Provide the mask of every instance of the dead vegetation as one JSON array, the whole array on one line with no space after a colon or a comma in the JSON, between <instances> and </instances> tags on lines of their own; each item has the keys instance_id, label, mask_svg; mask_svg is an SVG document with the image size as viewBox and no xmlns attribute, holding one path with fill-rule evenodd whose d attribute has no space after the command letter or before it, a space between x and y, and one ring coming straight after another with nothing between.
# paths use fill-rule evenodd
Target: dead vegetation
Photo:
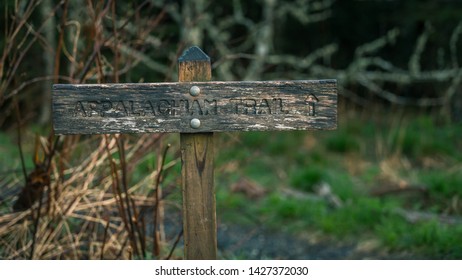
<instances>
[{"instance_id":1,"label":"dead vegetation","mask_svg":"<svg viewBox=\"0 0 462 280\"><path fill-rule=\"evenodd\" d=\"M0 58L0 126L15 136L23 162L20 172L3 173L0 179L0 259L96 259L173 258L182 234L180 226L174 234L166 234L164 222L166 207L177 211L180 206L165 197L178 192L177 175L166 176L179 163L174 151L168 151L165 136L151 135L131 137L124 135L84 136L55 136L50 127L50 87L52 83L91 83L161 81L176 81L176 59L185 46L192 44L205 45L213 57L214 76L219 80L270 79L276 78L305 79L312 77L331 77L339 79L341 94L354 102L367 107L370 102L357 92L365 89L389 103L405 105L415 103L424 107L439 106L446 110L457 96L462 77L459 54L462 23L452 27L447 54L451 60L447 67L425 68L422 62L434 30L430 22L425 23L421 36L414 42L406 67L402 67L380 54L383 49L392 47L402 38L400 28L392 28L378 38L357 47L354 60L340 70L332 62L341 49L339 43L330 43L303 54L277 53L277 31L280 23L289 18L305 27L311 23L323 21L332 16L331 10L335 1L280 1L266 0L257 6L259 18L248 15L243 1L231 1L228 14L210 15L211 0L186 1L181 5L174 1L139 1L124 3L112 0L78 1L31 0L27 1L8 1L5 5L5 20ZM443 83L439 96L417 100L406 98L388 88L408 88L423 81L428 84ZM373 195L386 196L408 191L418 195L426 195L426 188L410 184L390 175L389 190L382 189ZM242 192L253 199L264 197L269 192L254 180L242 179L233 186L233 191ZM460 220L398 210L397 214L410 221L437 219L452 224ZM328 185L319 188L315 200L329 201L334 207L341 208L342 203ZM155 163L139 176L133 175L148 156ZM30 124L37 119L46 129L37 136L30 132ZM321 143L309 134L304 144L311 149ZM306 197L298 193L283 190L287 197ZM230 169L242 169L241 163L227 163ZM32 158L33 166L27 167L23 161Z\"/></svg>"},{"instance_id":2,"label":"dead vegetation","mask_svg":"<svg viewBox=\"0 0 462 280\"><path fill-rule=\"evenodd\" d=\"M119 135L113 136L91 137L70 145L66 151L68 156L75 150L82 149L89 154L85 157L70 158L58 152L51 162L49 172L49 181L40 187L27 183L23 188L16 205L21 201L26 190L33 189L37 194L35 203L22 207L19 212L3 213L0 217L0 225L1 259L124 259L153 257L158 258L166 258L171 248L163 230L163 197L161 191L165 172L170 170L178 161L165 162L166 151L159 151L163 137L159 134L132 138ZM155 169L134 183L129 179L134 167L150 153L159 154ZM3 186L4 192L16 188L21 181L19 177ZM41 176L31 172L26 183L41 180ZM15 200L16 194L11 190L11 195L3 200ZM47 154L41 145L40 150ZM41 139L45 145L47 139Z\"/></svg>"}]
</instances>

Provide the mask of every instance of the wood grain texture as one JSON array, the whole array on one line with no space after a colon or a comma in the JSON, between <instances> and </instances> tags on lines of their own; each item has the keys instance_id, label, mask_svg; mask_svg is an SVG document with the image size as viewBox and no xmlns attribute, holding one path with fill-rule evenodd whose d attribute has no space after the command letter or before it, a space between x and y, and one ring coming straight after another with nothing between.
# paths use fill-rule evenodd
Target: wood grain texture
<instances>
[{"instance_id":1,"label":"wood grain texture","mask_svg":"<svg viewBox=\"0 0 462 280\"><path fill-rule=\"evenodd\" d=\"M182 165L183 220L184 236L184 254L185 259L194 260L207 260L216 259L217 249L216 204L214 181L214 148L213 133L180 133L180 142ZM198 47L192 47L186 51L179 59L179 82L202 81L207 81L211 79L211 68L210 59ZM185 119L189 124L189 119Z\"/></svg>"},{"instance_id":2,"label":"wood grain texture","mask_svg":"<svg viewBox=\"0 0 462 280\"><path fill-rule=\"evenodd\" d=\"M308 130L333 129L337 128L337 92L335 80L270 81L222 82L191 82L194 78L210 76L210 70L203 65L208 61L200 60L191 62L179 61L180 81L189 81L178 83L125 84L83 85L70 85L58 84L53 86L53 118L55 133L60 134L91 134L124 133L177 132L186 133L232 131ZM194 118L199 119L202 125L198 128L191 128L190 121ZM200 95L190 96L190 89L193 85L200 88Z\"/></svg>"},{"instance_id":3,"label":"wood grain texture","mask_svg":"<svg viewBox=\"0 0 462 280\"><path fill-rule=\"evenodd\" d=\"M214 149L213 132L230 131L310 130L337 129L337 86L335 80L320 80L252 82L211 82L211 71L210 58L197 47L191 47L178 59L179 71L179 83L173 83L70 85L58 84L53 86L53 125L56 134L152 133L157 132L180 132L182 168L183 216L185 259L216 259L217 250L216 223L216 208L214 182ZM201 92L196 96L190 94L191 86L197 86ZM195 128L191 126L191 119L200 120L200 126Z\"/></svg>"}]
</instances>

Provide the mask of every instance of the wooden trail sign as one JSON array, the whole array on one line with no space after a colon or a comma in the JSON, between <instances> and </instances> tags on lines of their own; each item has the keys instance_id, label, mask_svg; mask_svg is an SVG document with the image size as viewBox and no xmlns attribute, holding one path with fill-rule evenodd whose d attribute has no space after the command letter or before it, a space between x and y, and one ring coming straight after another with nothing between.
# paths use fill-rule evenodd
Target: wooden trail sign
<instances>
[{"instance_id":1,"label":"wooden trail sign","mask_svg":"<svg viewBox=\"0 0 462 280\"><path fill-rule=\"evenodd\" d=\"M182 167L183 225L184 253L185 259L216 259L217 251L216 201L214 183L214 144L212 131L204 133L180 133L180 143ZM207 81L211 80L211 67L210 58L197 47L192 47L186 51L179 59L179 82L203 81ZM192 127L198 125L194 122L198 119L193 118L189 122ZM190 94L193 96L199 96L200 91L198 95L192 88Z\"/></svg>"},{"instance_id":2,"label":"wooden trail sign","mask_svg":"<svg viewBox=\"0 0 462 280\"><path fill-rule=\"evenodd\" d=\"M54 85L53 92L54 127L57 134L89 134L175 132L186 133L236 131L304 130L315 129L335 129L337 124L337 97L335 80L314 80L316 81L220 82L152 83L138 84L110 84L76 85L60 84ZM199 121L195 124L190 122L194 119Z\"/></svg>"},{"instance_id":3,"label":"wooden trail sign","mask_svg":"<svg viewBox=\"0 0 462 280\"><path fill-rule=\"evenodd\" d=\"M216 220L213 163L213 132L234 131L308 130L337 129L337 92L335 80L216 82L211 82L211 71L210 58L197 47L190 47L179 59L179 83L107 84L80 85L58 84L53 86L53 121L55 134L90 134L180 132L182 167L183 217L185 254L185 259L216 259Z\"/></svg>"}]
</instances>

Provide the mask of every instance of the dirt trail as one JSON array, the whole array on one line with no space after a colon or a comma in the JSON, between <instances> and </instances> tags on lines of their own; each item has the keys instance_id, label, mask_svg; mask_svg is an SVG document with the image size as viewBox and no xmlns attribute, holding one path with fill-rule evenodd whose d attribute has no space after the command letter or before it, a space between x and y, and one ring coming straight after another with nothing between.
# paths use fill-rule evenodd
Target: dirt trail
<instances>
[{"instance_id":1,"label":"dirt trail","mask_svg":"<svg viewBox=\"0 0 462 280\"><path fill-rule=\"evenodd\" d=\"M294 236L289 233L261 228L256 228L237 225L225 224L220 224L218 230L218 249L221 258L228 259L278 259L301 260L331 260L354 259L411 259L414 257L404 254L390 254L381 249L374 240L348 241L343 242L331 240L327 238L317 238L317 240L310 240L309 236L304 237Z\"/></svg>"},{"instance_id":2,"label":"dirt trail","mask_svg":"<svg viewBox=\"0 0 462 280\"><path fill-rule=\"evenodd\" d=\"M218 226L217 237L218 259L245 259L249 260L270 259L303 260L311 260L380 259L414 259L417 257L406 253L390 253L383 249L377 241L371 239L367 240L353 240L341 241L331 238L322 236L318 233L307 233L303 235L296 235L280 230L271 230L260 226L243 225L221 222ZM177 219L166 219L165 224L166 234L171 237L176 236L181 228L181 220ZM183 244L182 238L178 245L178 249L182 250Z\"/></svg>"}]
</instances>

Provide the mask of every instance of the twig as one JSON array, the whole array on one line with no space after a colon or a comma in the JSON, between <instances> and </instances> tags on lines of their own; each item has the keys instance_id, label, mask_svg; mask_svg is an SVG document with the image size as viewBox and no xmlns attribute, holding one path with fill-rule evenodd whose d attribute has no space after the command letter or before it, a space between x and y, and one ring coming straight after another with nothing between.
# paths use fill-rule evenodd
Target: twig
<instances>
[{"instance_id":1,"label":"twig","mask_svg":"<svg viewBox=\"0 0 462 280\"><path fill-rule=\"evenodd\" d=\"M129 241L129 237L127 235L127 237L124 241L124 242L121 247L118 254L116 255L116 259L120 259L128 242Z\"/></svg>"},{"instance_id":2,"label":"twig","mask_svg":"<svg viewBox=\"0 0 462 280\"><path fill-rule=\"evenodd\" d=\"M10 83L15 76L13 73L17 73L16 72L20 64L24 58L28 51L32 46L34 44L38 37L34 36L24 49L20 52L19 57L16 58L13 63L11 63L12 67L10 67L6 75L6 79L0 84L0 105L1 105L4 99L3 98L3 93ZM49 17L53 16L56 11L58 8L63 2L59 2L53 9L49 16ZM37 30L36 33L40 33L45 26L45 22L49 19L47 18ZM27 19L23 19L24 23ZM33 2L32 0L31 3ZM9 41L11 40L6 40ZM3 58L2 61L3 63Z\"/></svg>"},{"instance_id":3,"label":"twig","mask_svg":"<svg viewBox=\"0 0 462 280\"><path fill-rule=\"evenodd\" d=\"M112 184L111 184L114 195L115 196L117 200L117 204L119 212L120 217L121 217L124 224L125 228L132 243L136 241L131 237L131 231L129 227L129 221L127 220L125 207L122 196L119 186L119 179L118 175L117 168L113 159L110 151L109 146L108 136L104 134L104 137L106 141L106 145L105 147L107 152L107 156L110 163L111 170Z\"/></svg>"},{"instance_id":4,"label":"twig","mask_svg":"<svg viewBox=\"0 0 462 280\"><path fill-rule=\"evenodd\" d=\"M27 180L27 173L25 165L24 156L22 146L21 128L22 124L18 103L15 97L13 100L15 108L16 116L18 125L17 130L18 144L18 148L20 156L22 170L24 178L24 181L26 184Z\"/></svg>"},{"instance_id":5,"label":"twig","mask_svg":"<svg viewBox=\"0 0 462 280\"><path fill-rule=\"evenodd\" d=\"M160 184L163 168L164 168L165 160L167 152L171 145L169 143L164 150L162 157L158 166L156 179L155 184L155 199L154 218L153 222L154 226L153 237L154 244L153 245L153 255L157 257L160 255L160 239L158 225L160 221L159 214L161 199L162 201L161 194Z\"/></svg>"},{"instance_id":6,"label":"twig","mask_svg":"<svg viewBox=\"0 0 462 280\"><path fill-rule=\"evenodd\" d=\"M112 1L111 5L112 19L112 26L114 37L115 44L114 45L114 55L113 80L116 83L120 82L119 81L119 53L118 34L118 30L117 30L115 22L116 15L115 10L116 12L116 1Z\"/></svg>"},{"instance_id":7,"label":"twig","mask_svg":"<svg viewBox=\"0 0 462 280\"><path fill-rule=\"evenodd\" d=\"M39 205L38 205L36 218L34 224L34 228L32 236L32 242L30 256L30 260L33 260L34 258L35 251L36 247L37 235L40 218L41 216L42 204L43 198L42 200L43 189L40 190L39 199Z\"/></svg>"},{"instance_id":8,"label":"twig","mask_svg":"<svg viewBox=\"0 0 462 280\"><path fill-rule=\"evenodd\" d=\"M65 0L63 6L63 14L61 19L59 36L58 43L57 47L56 48L55 56L54 75L55 77L59 75L60 65L61 49L63 45L64 41L64 28L67 22L68 6L69 1ZM59 82L55 78L54 83L55 83Z\"/></svg>"},{"instance_id":9,"label":"twig","mask_svg":"<svg viewBox=\"0 0 462 280\"><path fill-rule=\"evenodd\" d=\"M59 79L72 83L75 81L71 78L66 76L61 75L55 76L56 75L53 75L49 76L37 77L24 82L18 86L18 87L13 90L8 93L10 94L5 95L5 99L7 99L11 98L16 95L25 88L30 85L39 82L53 80L57 82L58 82Z\"/></svg>"},{"instance_id":10,"label":"twig","mask_svg":"<svg viewBox=\"0 0 462 280\"><path fill-rule=\"evenodd\" d=\"M137 210L135 202L131 197L130 199L132 207L133 205L134 216L135 228L138 235L138 240L139 238L141 252L144 259L146 259L146 239L144 227L144 219L142 216L140 219L140 214ZM141 220L141 225L140 223Z\"/></svg>"},{"instance_id":11,"label":"twig","mask_svg":"<svg viewBox=\"0 0 462 280\"><path fill-rule=\"evenodd\" d=\"M117 138L117 142L120 159L120 163L122 175L122 183L123 191L125 195L126 210L130 227L130 235L132 239L133 247L135 255L139 256L138 246L136 240L136 231L134 223L134 220L132 216L132 212L134 208L134 205L131 205L129 195L128 188L127 171L127 167L125 155L124 140L123 135L119 135Z\"/></svg>"},{"instance_id":12,"label":"twig","mask_svg":"<svg viewBox=\"0 0 462 280\"><path fill-rule=\"evenodd\" d=\"M407 210L401 208L397 208L392 211L392 213L397 214L401 216L407 221L411 223L423 222L427 221L431 221L433 220L443 224L454 225L458 225L462 224L462 219L458 217L449 216L445 215L440 215L432 213Z\"/></svg>"},{"instance_id":13,"label":"twig","mask_svg":"<svg viewBox=\"0 0 462 280\"><path fill-rule=\"evenodd\" d=\"M104 40L102 44L97 44L94 49L90 57L88 58L86 63L82 71L79 80L78 78L79 83L82 83L85 79L86 74L87 74L90 69L90 67L97 55L100 50L100 48L108 42L114 35L116 34L112 33ZM125 27L132 19L132 17L148 4L151 2L148 0L146 0L138 6L134 13L129 17L127 19L122 26L118 28L121 29Z\"/></svg>"},{"instance_id":14,"label":"twig","mask_svg":"<svg viewBox=\"0 0 462 280\"><path fill-rule=\"evenodd\" d=\"M107 232L108 234L110 224L109 219L107 219L107 223L105 227L103 236L102 245L101 251L100 260L103 260L104 258L105 244L106 246Z\"/></svg>"},{"instance_id":15,"label":"twig","mask_svg":"<svg viewBox=\"0 0 462 280\"><path fill-rule=\"evenodd\" d=\"M168 260L172 257L173 253L177 246L183 234L183 228L182 228L177 237L167 257L166 256L166 260Z\"/></svg>"}]
</instances>

